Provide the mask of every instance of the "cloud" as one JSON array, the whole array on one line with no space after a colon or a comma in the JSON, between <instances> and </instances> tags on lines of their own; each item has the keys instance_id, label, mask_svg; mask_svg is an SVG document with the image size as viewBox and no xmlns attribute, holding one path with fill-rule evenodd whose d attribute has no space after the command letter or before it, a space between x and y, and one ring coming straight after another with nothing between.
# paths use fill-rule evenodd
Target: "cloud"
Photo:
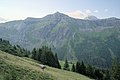
<instances>
[{"instance_id":1,"label":"cloud","mask_svg":"<svg viewBox=\"0 0 120 80\"><path fill-rule=\"evenodd\" d=\"M106 12L108 12L108 9L103 10Z\"/></svg>"},{"instance_id":2,"label":"cloud","mask_svg":"<svg viewBox=\"0 0 120 80\"><path fill-rule=\"evenodd\" d=\"M88 16L91 15L91 11L89 10L82 11L78 10L77 11L69 12L71 13L66 13L67 15L74 18L83 19Z\"/></svg>"},{"instance_id":3,"label":"cloud","mask_svg":"<svg viewBox=\"0 0 120 80\"><path fill-rule=\"evenodd\" d=\"M93 12L97 13L100 11L96 10Z\"/></svg>"},{"instance_id":4,"label":"cloud","mask_svg":"<svg viewBox=\"0 0 120 80\"><path fill-rule=\"evenodd\" d=\"M90 14L91 14L91 10L87 9L89 10L85 10L85 13Z\"/></svg>"}]
</instances>

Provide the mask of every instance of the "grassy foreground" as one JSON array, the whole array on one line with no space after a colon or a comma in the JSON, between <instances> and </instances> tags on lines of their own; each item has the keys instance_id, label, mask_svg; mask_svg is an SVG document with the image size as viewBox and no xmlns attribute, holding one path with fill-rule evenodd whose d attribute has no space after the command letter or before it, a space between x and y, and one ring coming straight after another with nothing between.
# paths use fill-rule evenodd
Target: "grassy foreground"
<instances>
[{"instance_id":1,"label":"grassy foreground","mask_svg":"<svg viewBox=\"0 0 120 80\"><path fill-rule=\"evenodd\" d=\"M40 64L38 62L28 58L24 58L15 56L4 52L0 51L0 80L91 80L88 77L72 72L67 71L54 68L46 66L48 67L43 71L41 70L39 66Z\"/></svg>"}]
</instances>

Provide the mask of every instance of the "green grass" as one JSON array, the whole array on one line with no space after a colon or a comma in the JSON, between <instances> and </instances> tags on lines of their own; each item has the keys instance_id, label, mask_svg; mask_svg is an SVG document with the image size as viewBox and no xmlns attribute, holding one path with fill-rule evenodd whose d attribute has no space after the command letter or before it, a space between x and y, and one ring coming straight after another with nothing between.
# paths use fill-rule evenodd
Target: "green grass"
<instances>
[{"instance_id":1,"label":"green grass","mask_svg":"<svg viewBox=\"0 0 120 80\"><path fill-rule=\"evenodd\" d=\"M60 64L62 69L63 69L65 62L66 61L59 61ZM71 71L71 69L73 64L71 63L69 63L69 67Z\"/></svg>"},{"instance_id":2,"label":"green grass","mask_svg":"<svg viewBox=\"0 0 120 80\"><path fill-rule=\"evenodd\" d=\"M43 71L40 69L39 65L40 65L37 61L27 58L23 57L25 58L15 56L4 52L0 51L0 80L91 80L88 77L72 72L67 71L54 68L47 66L47 68Z\"/></svg>"}]
</instances>

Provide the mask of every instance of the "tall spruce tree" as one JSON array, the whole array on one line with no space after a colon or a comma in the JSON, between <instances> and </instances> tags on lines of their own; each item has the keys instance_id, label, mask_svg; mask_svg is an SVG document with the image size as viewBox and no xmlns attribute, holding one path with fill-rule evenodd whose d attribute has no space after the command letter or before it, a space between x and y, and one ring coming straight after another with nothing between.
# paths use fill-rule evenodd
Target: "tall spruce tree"
<instances>
[{"instance_id":1,"label":"tall spruce tree","mask_svg":"<svg viewBox=\"0 0 120 80\"><path fill-rule=\"evenodd\" d=\"M57 54L56 52L55 55L55 59L57 64L57 68L61 69L61 66L58 59Z\"/></svg>"},{"instance_id":2,"label":"tall spruce tree","mask_svg":"<svg viewBox=\"0 0 120 80\"><path fill-rule=\"evenodd\" d=\"M73 72L77 71L75 69L75 65L73 63L71 71Z\"/></svg>"},{"instance_id":3,"label":"tall spruce tree","mask_svg":"<svg viewBox=\"0 0 120 80\"><path fill-rule=\"evenodd\" d=\"M47 64L46 54L44 50L43 49L40 57L40 59L41 63L45 65Z\"/></svg>"},{"instance_id":4,"label":"tall spruce tree","mask_svg":"<svg viewBox=\"0 0 120 80\"><path fill-rule=\"evenodd\" d=\"M79 73L80 73L80 62L77 61L76 64L76 72Z\"/></svg>"},{"instance_id":5,"label":"tall spruce tree","mask_svg":"<svg viewBox=\"0 0 120 80\"><path fill-rule=\"evenodd\" d=\"M95 75L95 79L99 80L103 80L103 73L102 75L101 70L97 69L96 69L94 73Z\"/></svg>"},{"instance_id":6,"label":"tall spruce tree","mask_svg":"<svg viewBox=\"0 0 120 80\"><path fill-rule=\"evenodd\" d=\"M42 60L41 59L42 49L40 47L37 51L38 57L38 61Z\"/></svg>"},{"instance_id":7,"label":"tall spruce tree","mask_svg":"<svg viewBox=\"0 0 120 80\"><path fill-rule=\"evenodd\" d=\"M65 63L63 69L66 70L70 71L69 66L69 64L66 58Z\"/></svg>"},{"instance_id":8,"label":"tall spruce tree","mask_svg":"<svg viewBox=\"0 0 120 80\"><path fill-rule=\"evenodd\" d=\"M112 63L112 67L110 71L111 79L112 80L119 80L120 78L120 66L116 57L114 59L113 57Z\"/></svg>"},{"instance_id":9,"label":"tall spruce tree","mask_svg":"<svg viewBox=\"0 0 120 80\"><path fill-rule=\"evenodd\" d=\"M90 65L88 65L86 69L86 75L91 78L94 78L94 70L92 66Z\"/></svg>"},{"instance_id":10,"label":"tall spruce tree","mask_svg":"<svg viewBox=\"0 0 120 80\"><path fill-rule=\"evenodd\" d=\"M116 78L120 80L120 64L118 64L118 67L117 74Z\"/></svg>"},{"instance_id":11,"label":"tall spruce tree","mask_svg":"<svg viewBox=\"0 0 120 80\"><path fill-rule=\"evenodd\" d=\"M80 66L80 73L84 75L86 75L86 67L83 61L82 62Z\"/></svg>"},{"instance_id":12,"label":"tall spruce tree","mask_svg":"<svg viewBox=\"0 0 120 80\"><path fill-rule=\"evenodd\" d=\"M40 58L40 62L45 65L51 66L52 67L59 68L60 70L61 67L58 60L57 55L57 54L54 55L51 49L52 48L49 48L45 46L44 46L40 49L39 49L38 53L39 51L39 55L38 55Z\"/></svg>"},{"instance_id":13,"label":"tall spruce tree","mask_svg":"<svg viewBox=\"0 0 120 80\"><path fill-rule=\"evenodd\" d=\"M32 58L36 60L36 49L35 47L32 51Z\"/></svg>"},{"instance_id":14,"label":"tall spruce tree","mask_svg":"<svg viewBox=\"0 0 120 80\"><path fill-rule=\"evenodd\" d=\"M108 71L106 71L104 77L104 79L102 80L111 80L110 77L110 72Z\"/></svg>"},{"instance_id":15,"label":"tall spruce tree","mask_svg":"<svg viewBox=\"0 0 120 80\"><path fill-rule=\"evenodd\" d=\"M46 57L47 61L46 65L53 66L51 67L56 67L56 63L55 58L51 50L50 51L46 51Z\"/></svg>"}]
</instances>

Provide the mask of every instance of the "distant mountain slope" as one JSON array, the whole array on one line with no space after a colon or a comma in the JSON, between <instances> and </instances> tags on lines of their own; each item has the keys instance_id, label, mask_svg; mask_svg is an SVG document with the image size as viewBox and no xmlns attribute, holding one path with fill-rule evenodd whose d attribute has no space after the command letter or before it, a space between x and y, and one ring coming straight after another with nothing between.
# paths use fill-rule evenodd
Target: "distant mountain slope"
<instances>
[{"instance_id":1,"label":"distant mountain slope","mask_svg":"<svg viewBox=\"0 0 120 80\"><path fill-rule=\"evenodd\" d=\"M9 80L7 79L12 80L90 80L90 79L82 75L75 73L62 70L53 68L46 66L48 67L44 70L46 71L43 71L41 70L39 64L40 66L40 64L33 60L28 58L25 58L14 56L10 54L0 51L0 80Z\"/></svg>"},{"instance_id":2,"label":"distant mountain slope","mask_svg":"<svg viewBox=\"0 0 120 80\"><path fill-rule=\"evenodd\" d=\"M44 45L50 46L54 51L58 53L59 60L60 59L66 59L73 61L77 61L77 60L81 61L83 60L84 62L92 64L99 67L109 67L111 62L112 57L111 53L112 54L116 56L120 55L120 48L119 50L120 44L119 46L120 37L119 39L120 33L120 19L116 18L99 19L95 20L87 20L75 19L61 13L57 12L58 13L48 15L42 18L28 18L24 20L13 21L5 23L0 24L0 37L4 39L9 40L11 43L20 45L22 47L30 49L30 50L34 48L35 47L40 47Z\"/></svg>"}]
</instances>

